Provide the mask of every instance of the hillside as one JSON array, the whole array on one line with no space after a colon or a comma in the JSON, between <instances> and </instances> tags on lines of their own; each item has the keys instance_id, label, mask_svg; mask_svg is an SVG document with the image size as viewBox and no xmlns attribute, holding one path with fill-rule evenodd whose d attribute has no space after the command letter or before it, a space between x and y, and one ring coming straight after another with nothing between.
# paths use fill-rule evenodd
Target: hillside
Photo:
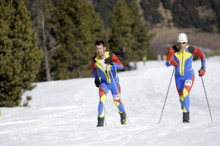
<instances>
[{"instance_id":1,"label":"hillside","mask_svg":"<svg viewBox=\"0 0 220 146\"><path fill-rule=\"evenodd\" d=\"M151 48L154 50L155 54L161 54L161 55L167 52L169 48L172 44L176 43L177 37L179 33L183 32L187 34L189 43L188 44L199 47L202 50L208 55L209 54L216 55L211 52L213 51L219 48L220 48L220 34L216 33L212 33L202 32L200 30L193 28L186 29L182 29L174 27L168 28L170 27L158 27L156 28L152 28L151 31L152 33L156 33L155 37L152 39L151 44Z\"/></svg>"},{"instance_id":2,"label":"hillside","mask_svg":"<svg viewBox=\"0 0 220 146\"><path fill-rule=\"evenodd\" d=\"M219 11L220 3L217 1L210 1L206 0L200 1L189 1L179 0L181 1L173 0L136 0L137 5L138 3L140 13L142 13L144 19L149 25L151 32L156 34L151 43L151 47L156 55L165 53L171 44L175 43L178 33L183 32L187 33L189 37L189 44L194 45L202 49L205 49L205 53L211 53L211 51L220 48L220 43L218 40L220 39L219 30L220 15ZM105 24L106 27L110 27L110 13L112 12L117 1L102 1L92 0L96 10L100 15Z\"/></svg>"},{"instance_id":3,"label":"hillside","mask_svg":"<svg viewBox=\"0 0 220 146\"><path fill-rule=\"evenodd\" d=\"M99 98L98 95L98 89L94 86L94 78L75 79L36 83L37 87L31 91L24 94L23 99L28 95L32 97L29 108L20 107L12 108L1 108L2 114L0 118L0 136L1 146L52 146L58 146L63 145L74 146L78 145L83 146L92 146L103 145L108 146L117 145L135 146L139 145L160 146L168 145L173 146L180 146L184 145L191 146L218 146L220 142L219 136L220 132L220 100L219 96L220 76L220 69L218 68L220 61L220 56L207 58L207 72L203 79L205 83L207 93L214 121L211 122L201 80L196 71L200 68L200 61L194 61L193 66L196 74L194 86L190 94L191 104L191 123L187 124L182 124L182 113L180 107L179 98L175 86L174 79L172 82L161 124L158 123L168 86L173 68L167 68L164 64L164 62L150 61L144 67L142 62L138 62L138 70L119 73L121 87L122 89L122 100L125 106L129 120L128 126L121 126L118 112L112 101L111 93L109 93L106 100L106 120L107 126L102 128L97 128L97 110Z\"/></svg>"}]
</instances>

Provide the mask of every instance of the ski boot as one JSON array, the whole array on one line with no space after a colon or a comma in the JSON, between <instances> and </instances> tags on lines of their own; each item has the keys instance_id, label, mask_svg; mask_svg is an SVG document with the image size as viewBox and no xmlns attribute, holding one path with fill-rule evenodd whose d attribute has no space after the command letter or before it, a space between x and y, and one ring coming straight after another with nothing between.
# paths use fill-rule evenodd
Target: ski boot
<instances>
[{"instance_id":1,"label":"ski boot","mask_svg":"<svg viewBox=\"0 0 220 146\"><path fill-rule=\"evenodd\" d=\"M104 125L104 117L98 117L98 122L97 127L103 127Z\"/></svg>"},{"instance_id":2,"label":"ski boot","mask_svg":"<svg viewBox=\"0 0 220 146\"><path fill-rule=\"evenodd\" d=\"M189 113L190 112L185 112L187 113L183 112L183 123L189 123L190 122Z\"/></svg>"},{"instance_id":3,"label":"ski boot","mask_svg":"<svg viewBox=\"0 0 220 146\"><path fill-rule=\"evenodd\" d=\"M126 125L127 124L127 120L126 113L124 112L122 113L120 113L121 123L121 125Z\"/></svg>"}]
</instances>

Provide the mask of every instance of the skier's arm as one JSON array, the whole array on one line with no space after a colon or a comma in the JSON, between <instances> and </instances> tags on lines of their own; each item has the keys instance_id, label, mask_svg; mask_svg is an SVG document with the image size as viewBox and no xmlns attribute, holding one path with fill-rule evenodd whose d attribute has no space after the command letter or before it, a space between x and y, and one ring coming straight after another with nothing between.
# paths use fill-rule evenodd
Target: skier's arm
<instances>
[{"instance_id":1,"label":"skier's arm","mask_svg":"<svg viewBox=\"0 0 220 146\"><path fill-rule=\"evenodd\" d=\"M119 69L123 69L124 68L122 63L121 62L114 53L112 57L113 66Z\"/></svg>"},{"instance_id":2,"label":"skier's arm","mask_svg":"<svg viewBox=\"0 0 220 146\"><path fill-rule=\"evenodd\" d=\"M197 48L191 47L190 45L189 50L192 54L193 55L199 56L201 59L201 68L205 68L206 64L205 54L203 52Z\"/></svg>"},{"instance_id":3,"label":"skier's arm","mask_svg":"<svg viewBox=\"0 0 220 146\"><path fill-rule=\"evenodd\" d=\"M204 76L206 70L205 65L206 67L206 63L205 54L200 50L198 48L190 47L189 50L192 54L193 55L199 56L201 59L201 69L197 72L199 72L199 76L201 77Z\"/></svg>"},{"instance_id":4,"label":"skier's arm","mask_svg":"<svg viewBox=\"0 0 220 146\"><path fill-rule=\"evenodd\" d=\"M201 67L205 68L206 64L206 60L205 55L202 51L197 48L194 48L194 52L193 55L199 56L201 59Z\"/></svg>"},{"instance_id":5,"label":"skier's arm","mask_svg":"<svg viewBox=\"0 0 220 146\"><path fill-rule=\"evenodd\" d=\"M95 79L99 77L98 76L97 70L95 66L95 64L92 58L91 63L91 68L93 72L93 75Z\"/></svg>"},{"instance_id":6,"label":"skier's arm","mask_svg":"<svg viewBox=\"0 0 220 146\"><path fill-rule=\"evenodd\" d=\"M167 57L166 67L167 65L167 67L171 66L171 61L173 60L174 56L174 51L172 47L170 47Z\"/></svg>"}]
</instances>

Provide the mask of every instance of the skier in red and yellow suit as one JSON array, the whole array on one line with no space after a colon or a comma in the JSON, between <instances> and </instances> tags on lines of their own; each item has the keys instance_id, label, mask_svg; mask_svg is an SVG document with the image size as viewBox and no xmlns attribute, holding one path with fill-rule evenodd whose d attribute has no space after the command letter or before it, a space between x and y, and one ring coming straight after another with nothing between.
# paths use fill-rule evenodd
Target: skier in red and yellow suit
<instances>
[{"instance_id":1,"label":"skier in red and yellow suit","mask_svg":"<svg viewBox=\"0 0 220 146\"><path fill-rule=\"evenodd\" d=\"M120 99L120 88L119 79L117 73L117 68L119 69L123 69L123 65L122 64L116 56L112 53L105 51L106 49L104 41L97 41L96 44L96 49L97 55L91 59L91 66L95 80L95 85L99 88L99 92L100 100L98 108L98 125L96 126L104 126L104 110L106 95L107 95L109 90L111 91L114 101L115 105L118 107L120 116L121 116L121 124L124 125L127 123L127 120L124 108L122 103ZM98 74L98 70L99 71L101 78L101 82L100 82Z\"/></svg>"},{"instance_id":2,"label":"skier in red and yellow suit","mask_svg":"<svg viewBox=\"0 0 220 146\"><path fill-rule=\"evenodd\" d=\"M175 77L176 87L180 97L181 108L183 109L183 122L190 122L189 113L189 109L190 103L189 94L191 89L193 85L195 75L192 66L193 55L198 55L201 59L201 68L199 71L199 75L200 77L204 75L205 71L206 61L204 53L197 48L187 45L188 39L187 41L187 37L185 33L180 33L178 36L177 41L177 45L175 46L170 47L167 58L167 62L166 65L169 66L173 65L175 68Z\"/></svg>"}]
</instances>

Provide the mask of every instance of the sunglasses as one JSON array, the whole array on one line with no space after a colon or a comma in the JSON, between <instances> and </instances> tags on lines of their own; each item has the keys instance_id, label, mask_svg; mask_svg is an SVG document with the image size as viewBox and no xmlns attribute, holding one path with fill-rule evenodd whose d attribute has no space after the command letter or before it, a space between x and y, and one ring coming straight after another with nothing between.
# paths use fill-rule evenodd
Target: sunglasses
<instances>
[{"instance_id":1,"label":"sunglasses","mask_svg":"<svg viewBox=\"0 0 220 146\"><path fill-rule=\"evenodd\" d=\"M177 43L180 44L185 44L187 42L181 42L183 43L179 42Z\"/></svg>"}]
</instances>

